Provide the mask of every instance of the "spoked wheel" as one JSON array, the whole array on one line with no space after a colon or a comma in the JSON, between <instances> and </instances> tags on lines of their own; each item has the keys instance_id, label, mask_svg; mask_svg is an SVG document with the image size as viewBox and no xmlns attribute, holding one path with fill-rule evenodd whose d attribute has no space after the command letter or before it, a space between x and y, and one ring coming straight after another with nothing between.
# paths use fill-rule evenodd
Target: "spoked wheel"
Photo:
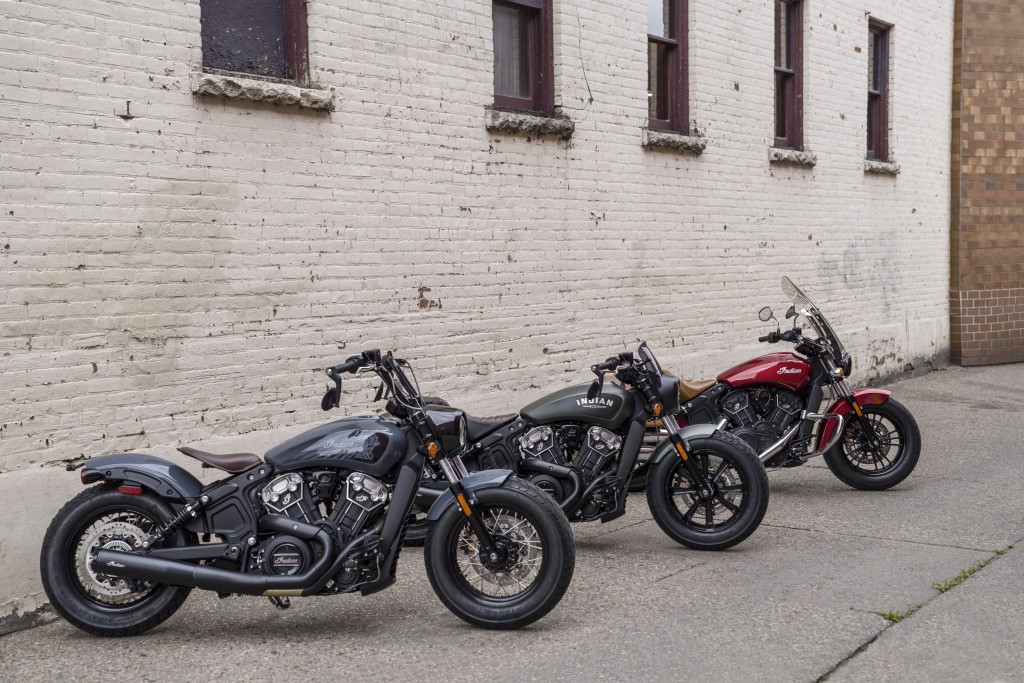
<instances>
[{"instance_id":1,"label":"spoked wheel","mask_svg":"<svg viewBox=\"0 0 1024 683\"><path fill-rule=\"evenodd\" d=\"M481 627L499 629L519 628L540 619L558 603L568 586L574 570L574 548L571 530L563 512L552 499L534 485L511 477L502 487L477 491L476 509L497 546L497 553L485 553L466 516L458 505L448 508L427 537L425 555L427 573L434 590L449 609L463 620Z\"/></svg>"},{"instance_id":2,"label":"spoked wheel","mask_svg":"<svg viewBox=\"0 0 1024 683\"><path fill-rule=\"evenodd\" d=\"M714 437L690 440L690 457L697 465L701 477L695 481L685 463L672 452L652 467L648 479L647 496L652 515L663 531L679 543L694 549L717 550L728 548L746 539L759 525L766 511L769 497L767 475L756 455L746 444L732 434L716 433Z\"/></svg>"},{"instance_id":3,"label":"spoked wheel","mask_svg":"<svg viewBox=\"0 0 1024 683\"><path fill-rule=\"evenodd\" d=\"M190 588L169 586L111 576L92 569L91 562L99 550L134 551L157 529L157 520L165 519L173 514L167 505L147 495L123 494L112 488L94 487L76 496L57 514L44 537L41 559L41 575L44 588L55 610L76 627L95 635L110 636L136 635L156 626L174 613L189 594ZM185 542L180 533L172 540L177 546Z\"/></svg>"},{"instance_id":4,"label":"spoked wheel","mask_svg":"<svg viewBox=\"0 0 1024 683\"><path fill-rule=\"evenodd\" d=\"M859 419L851 415L845 421L843 434L840 440L824 457L829 469L842 481L851 487L863 490L884 490L896 485L904 480L915 468L920 455L921 439L918 424L908 409L893 398L889 398L886 402L878 405L861 406L862 411L870 424L871 433L865 431Z\"/></svg>"}]
</instances>

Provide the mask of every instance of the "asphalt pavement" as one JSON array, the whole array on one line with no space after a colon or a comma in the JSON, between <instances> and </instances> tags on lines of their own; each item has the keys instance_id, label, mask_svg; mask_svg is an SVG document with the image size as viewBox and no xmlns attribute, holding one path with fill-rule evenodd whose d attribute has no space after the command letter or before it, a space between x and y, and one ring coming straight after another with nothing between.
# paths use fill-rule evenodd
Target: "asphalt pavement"
<instances>
[{"instance_id":1,"label":"asphalt pavement","mask_svg":"<svg viewBox=\"0 0 1024 683\"><path fill-rule=\"evenodd\" d=\"M846 488L819 460L799 469L770 472L771 504L761 529L740 546L720 553L702 553L674 544L653 522L642 494L631 495L626 516L610 524L575 525L578 557L574 580L561 604L543 620L516 633L474 630L449 613L430 590L419 549L403 551L397 585L376 595L293 600L291 610L279 611L263 598L219 598L196 590L177 615L144 636L119 640L92 638L61 621L0 637L0 680L204 681L229 679L291 681L336 679L480 681L587 680L859 681L1024 680L1024 517L1021 407L1024 364L976 369L950 368L888 386L914 412L922 429L923 451L918 469L906 482L888 492L866 493ZM960 583L950 580L977 564L985 565Z\"/></svg>"}]
</instances>

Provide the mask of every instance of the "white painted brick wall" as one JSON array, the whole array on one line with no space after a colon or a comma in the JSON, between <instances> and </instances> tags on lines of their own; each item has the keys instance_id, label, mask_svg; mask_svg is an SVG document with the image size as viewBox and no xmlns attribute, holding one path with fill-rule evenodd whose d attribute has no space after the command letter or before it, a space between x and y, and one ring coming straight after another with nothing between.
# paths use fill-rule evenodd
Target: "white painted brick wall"
<instances>
[{"instance_id":1,"label":"white painted brick wall","mask_svg":"<svg viewBox=\"0 0 1024 683\"><path fill-rule=\"evenodd\" d=\"M944 356L948 348L948 187L952 0L806 0L806 145L819 159L814 169L769 166L766 155L772 136L772 3L764 0L691 0L691 117L709 145L700 158L640 148L646 113L646 12L644 0L555 0L556 103L577 125L571 142L488 134L482 109L492 100L490 4L484 0L444 2L310 0L309 36L313 79L336 92L338 110L329 114L266 105L194 99L187 76L202 63L197 0L0 0L0 390L0 471L125 449L169 454L181 442L318 421L323 367L367 346L395 348L414 361L424 388L481 412L513 410L549 389L586 380L589 364L646 337L668 366L690 377L711 374L759 351L757 309L765 303L784 309L778 278L787 273L819 297L849 343L861 378ZM868 13L893 23L891 148L903 172L896 179L863 174ZM370 383L354 380L345 402L351 411L368 407Z\"/></svg>"}]
</instances>

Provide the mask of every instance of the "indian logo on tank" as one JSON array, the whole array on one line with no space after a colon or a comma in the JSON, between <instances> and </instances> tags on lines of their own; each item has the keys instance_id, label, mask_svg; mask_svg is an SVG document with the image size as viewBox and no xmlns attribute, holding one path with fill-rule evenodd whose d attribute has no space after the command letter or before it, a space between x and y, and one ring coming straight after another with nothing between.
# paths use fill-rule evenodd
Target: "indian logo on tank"
<instances>
[{"instance_id":1,"label":"indian logo on tank","mask_svg":"<svg viewBox=\"0 0 1024 683\"><path fill-rule=\"evenodd\" d=\"M781 375L786 374L798 374L803 371L799 368L794 368L780 367L777 374Z\"/></svg>"},{"instance_id":2,"label":"indian logo on tank","mask_svg":"<svg viewBox=\"0 0 1024 683\"><path fill-rule=\"evenodd\" d=\"M581 407L593 407L597 408L608 407L615 408L615 403L611 398L599 397L594 398L585 398L577 399L577 405Z\"/></svg>"}]
</instances>

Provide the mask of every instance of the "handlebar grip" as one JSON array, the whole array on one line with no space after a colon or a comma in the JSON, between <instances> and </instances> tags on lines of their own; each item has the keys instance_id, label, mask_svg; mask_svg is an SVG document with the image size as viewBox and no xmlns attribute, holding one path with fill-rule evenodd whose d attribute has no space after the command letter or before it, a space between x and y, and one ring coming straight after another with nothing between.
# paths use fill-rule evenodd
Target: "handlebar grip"
<instances>
[{"instance_id":1,"label":"handlebar grip","mask_svg":"<svg viewBox=\"0 0 1024 683\"><path fill-rule=\"evenodd\" d=\"M349 358L343 363L333 367L332 369L335 374L352 373L358 370L361 366L360 357L354 356Z\"/></svg>"},{"instance_id":2,"label":"handlebar grip","mask_svg":"<svg viewBox=\"0 0 1024 683\"><path fill-rule=\"evenodd\" d=\"M768 342L770 338L770 335L765 335L767 336L763 336L759 337L758 341L761 342Z\"/></svg>"}]
</instances>

